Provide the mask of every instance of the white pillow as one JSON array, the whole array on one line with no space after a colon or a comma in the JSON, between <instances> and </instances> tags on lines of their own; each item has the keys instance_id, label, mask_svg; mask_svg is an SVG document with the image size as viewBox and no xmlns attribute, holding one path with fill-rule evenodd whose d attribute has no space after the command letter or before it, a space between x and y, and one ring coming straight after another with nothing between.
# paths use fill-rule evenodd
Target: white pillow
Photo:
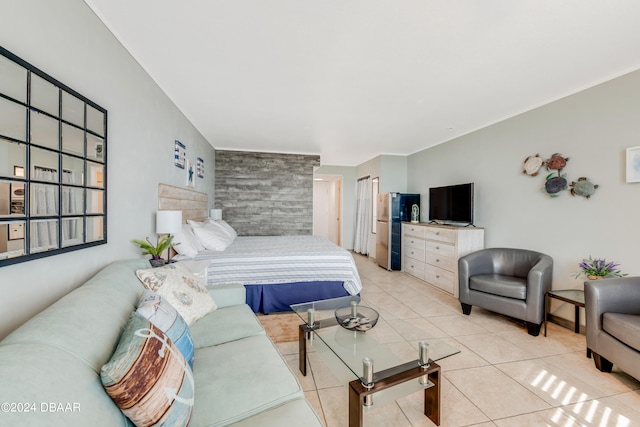
<instances>
[{"instance_id":1,"label":"white pillow","mask_svg":"<svg viewBox=\"0 0 640 427\"><path fill-rule=\"evenodd\" d=\"M190 326L197 320L203 317L207 314L217 309L217 306L203 283L187 269L178 264L170 264L163 267L139 270L135 271L137 276L146 288L155 292L167 300L177 311Z\"/></svg>"},{"instance_id":2,"label":"white pillow","mask_svg":"<svg viewBox=\"0 0 640 427\"><path fill-rule=\"evenodd\" d=\"M208 222L204 223L198 223L189 221L189 224L192 225L193 232L205 249L217 251L222 251L230 245L233 239L231 239L224 229L217 225L212 224Z\"/></svg>"},{"instance_id":3,"label":"white pillow","mask_svg":"<svg viewBox=\"0 0 640 427\"><path fill-rule=\"evenodd\" d=\"M210 219L209 222L218 225L226 231L232 239L232 240L236 238L237 237L237 233L226 221L219 219L221 220L214 220Z\"/></svg>"},{"instance_id":4,"label":"white pillow","mask_svg":"<svg viewBox=\"0 0 640 427\"><path fill-rule=\"evenodd\" d=\"M204 247L200 243L193 232L191 225L183 224L180 231L174 234L173 242L175 251L179 254L189 257L195 257L200 250L204 250Z\"/></svg>"}]
</instances>

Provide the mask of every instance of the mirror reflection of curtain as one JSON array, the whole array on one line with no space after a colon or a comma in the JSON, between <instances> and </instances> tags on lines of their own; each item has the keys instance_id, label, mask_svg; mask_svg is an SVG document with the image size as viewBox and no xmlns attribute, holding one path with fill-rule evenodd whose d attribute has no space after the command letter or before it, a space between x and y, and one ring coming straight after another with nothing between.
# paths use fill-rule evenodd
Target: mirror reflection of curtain
<instances>
[{"instance_id":1,"label":"mirror reflection of curtain","mask_svg":"<svg viewBox=\"0 0 640 427\"><path fill-rule=\"evenodd\" d=\"M366 255L369 253L369 238L371 227L371 178L368 177L358 180L357 185L356 214L356 224L354 248L354 252Z\"/></svg>"},{"instance_id":2,"label":"mirror reflection of curtain","mask_svg":"<svg viewBox=\"0 0 640 427\"><path fill-rule=\"evenodd\" d=\"M39 251L58 247L57 236L57 221L33 221L31 231L31 251ZM32 212L37 216L57 215L57 199L54 185L32 184L32 190L35 194L32 198L34 204ZM34 178L41 181L57 182L57 170L42 168L36 166L34 169Z\"/></svg>"},{"instance_id":3,"label":"mirror reflection of curtain","mask_svg":"<svg viewBox=\"0 0 640 427\"><path fill-rule=\"evenodd\" d=\"M76 193L72 187L62 187L62 203L61 210L63 215L70 214L82 214L77 207ZM76 218L71 218L63 220L62 224L62 244L78 241L79 238L78 227L80 219ZM63 170L62 179L62 184L74 183L74 171Z\"/></svg>"}]
</instances>

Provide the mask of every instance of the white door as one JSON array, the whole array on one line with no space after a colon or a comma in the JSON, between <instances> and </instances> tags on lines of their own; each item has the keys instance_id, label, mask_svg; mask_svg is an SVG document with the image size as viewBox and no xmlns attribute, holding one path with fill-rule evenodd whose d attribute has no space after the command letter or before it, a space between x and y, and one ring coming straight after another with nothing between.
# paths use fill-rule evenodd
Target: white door
<instances>
[{"instance_id":1,"label":"white door","mask_svg":"<svg viewBox=\"0 0 640 427\"><path fill-rule=\"evenodd\" d=\"M341 177L329 176L322 176L322 181L314 180L313 224L313 235L322 236L339 246L341 241L340 229L341 205ZM321 176L316 176L317 180Z\"/></svg>"}]
</instances>

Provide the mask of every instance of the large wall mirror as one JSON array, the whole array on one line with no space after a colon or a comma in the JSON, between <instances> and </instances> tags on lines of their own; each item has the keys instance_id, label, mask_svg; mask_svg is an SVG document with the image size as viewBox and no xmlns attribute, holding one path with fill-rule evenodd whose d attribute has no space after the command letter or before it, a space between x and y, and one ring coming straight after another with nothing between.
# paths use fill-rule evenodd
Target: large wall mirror
<instances>
[{"instance_id":1,"label":"large wall mirror","mask_svg":"<svg viewBox=\"0 0 640 427\"><path fill-rule=\"evenodd\" d=\"M0 46L0 266L106 243L107 211L106 207L107 195L106 175L107 171L107 111Z\"/></svg>"}]
</instances>

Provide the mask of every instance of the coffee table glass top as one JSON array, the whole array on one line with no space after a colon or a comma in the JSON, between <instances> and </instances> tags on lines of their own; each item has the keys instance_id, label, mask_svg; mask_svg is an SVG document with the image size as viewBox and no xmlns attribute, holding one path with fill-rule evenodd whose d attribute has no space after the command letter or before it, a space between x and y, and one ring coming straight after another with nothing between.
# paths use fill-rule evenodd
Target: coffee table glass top
<instances>
[{"instance_id":1,"label":"coffee table glass top","mask_svg":"<svg viewBox=\"0 0 640 427\"><path fill-rule=\"evenodd\" d=\"M375 381L379 381L394 374L393 369L403 364L419 360L418 342L423 341L428 342L428 360L436 361L461 352L441 339L430 336L428 332L420 328L419 319L387 319L380 314L376 326L364 332L349 330L339 325L335 316L336 309L350 307L352 302L357 303L356 309L361 306L372 308L380 312L375 306L368 304L357 296L344 297L291 305L292 310L300 317L301 321L311 327L313 335L321 340L357 378L363 377L363 358L372 358L374 363ZM387 374L380 372L387 370Z\"/></svg>"}]
</instances>

